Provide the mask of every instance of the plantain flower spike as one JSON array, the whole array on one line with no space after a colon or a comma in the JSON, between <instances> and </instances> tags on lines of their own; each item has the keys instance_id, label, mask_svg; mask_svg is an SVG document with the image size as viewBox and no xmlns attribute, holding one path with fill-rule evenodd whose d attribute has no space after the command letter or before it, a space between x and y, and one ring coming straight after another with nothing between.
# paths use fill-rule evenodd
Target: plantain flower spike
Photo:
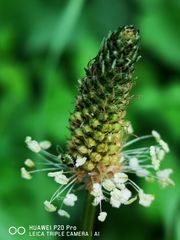
<instances>
[{"instance_id":1,"label":"plantain flower spike","mask_svg":"<svg viewBox=\"0 0 180 240\"><path fill-rule=\"evenodd\" d=\"M115 174L120 168L119 156L123 145L125 123L124 119L126 112L126 108L130 99L129 93L133 85L133 79L134 65L137 61L139 57L138 55L139 33L131 26L119 29L111 34L107 39L105 39L101 49L96 57L91 61L90 61L86 70L86 75L81 81L79 88L79 93L75 102L75 109L70 120L70 127L72 137L68 145L68 152L75 160L78 156L87 158L85 164L81 167L81 171L92 172L100 177L107 175L109 173Z\"/></svg>"},{"instance_id":2,"label":"plantain flower spike","mask_svg":"<svg viewBox=\"0 0 180 240\"><path fill-rule=\"evenodd\" d=\"M119 28L108 36L103 42L100 50L96 57L89 62L85 71L85 75L79 82L79 91L75 101L74 111L71 115L70 120L70 125L71 137L68 142L67 147L67 152L62 154L54 155L46 150L52 145L48 140L38 142L29 137L25 141L29 149L42 157L43 162L39 163L44 167L37 169L35 163L30 169L23 172L23 177L29 180L34 172L47 171L47 176L54 180L58 186L57 190L50 199L45 201L45 209L49 211L55 211L58 207L58 215L69 218L70 215L67 210L71 207L75 205L78 198L75 194L76 189L80 187L88 191L94 198L92 204L95 206L100 205L100 212L98 216L99 221L105 221L107 214L102 208L102 202L106 201L110 203L112 207L119 208L122 204L127 205L132 203L137 199L142 206L148 207L154 199L154 195L145 193L131 178L133 174L148 181L156 180L163 187L175 184L170 178L173 169L160 169L161 163L165 156L170 151L167 143L162 140L160 135L157 131L153 130L151 134L139 137L133 134L133 129L129 121L125 119L127 105L131 99L130 91L134 83L134 70L135 64L139 59L139 31L132 26L127 26ZM153 139L154 144L147 147L140 147L130 148L134 145L138 142L149 138ZM56 202L63 197L63 199L59 209ZM46 147L43 147L42 143L46 143Z\"/></svg>"}]
</instances>

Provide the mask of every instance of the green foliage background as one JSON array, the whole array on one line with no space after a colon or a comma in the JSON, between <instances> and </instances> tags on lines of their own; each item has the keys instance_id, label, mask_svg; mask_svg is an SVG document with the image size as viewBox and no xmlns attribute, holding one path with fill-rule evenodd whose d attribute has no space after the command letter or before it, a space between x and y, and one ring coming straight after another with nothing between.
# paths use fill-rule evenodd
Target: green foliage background
<instances>
[{"instance_id":1,"label":"green foliage background","mask_svg":"<svg viewBox=\"0 0 180 240\"><path fill-rule=\"evenodd\" d=\"M170 1L162 0L113 0L109 1L97 0L63 0L25 0L1 0L0 5L0 157L1 161L0 208L0 235L2 239L9 240L14 239L19 240L25 237L10 236L7 229L11 226L25 226L39 224L79 224L81 216L84 195L79 195L80 201L72 211L72 217L70 222L60 218L55 214L50 214L44 211L42 202L47 199L56 188L55 184L43 174L35 177L30 183L20 178L19 170L25 158L35 156L26 149L24 142L25 136L29 135L38 140L47 139L64 148L69 135L68 126L68 119L73 107L73 101L77 91L77 79L84 75L83 69L89 60L96 55L103 37L120 25L132 24L139 28L142 37L141 44L141 51L142 59L138 64L136 73L138 77L136 86L132 92L140 97L131 102L128 111L128 117L138 135L149 133L152 129L156 129L169 144L171 151L163 167L172 167L174 171L173 179L176 183L176 187L163 190L155 184L150 185L142 181L140 182L146 190L156 195L156 199L150 208L144 208L136 204L117 209L113 209L107 205L108 217L106 222L102 224L97 222L95 228L101 232L101 240L117 239L128 240L148 240L153 239L180 240L180 166L179 162L180 114L180 2L175 0ZM33 239L44 239L35 236ZM25 239L31 239L27 235Z\"/></svg>"}]
</instances>

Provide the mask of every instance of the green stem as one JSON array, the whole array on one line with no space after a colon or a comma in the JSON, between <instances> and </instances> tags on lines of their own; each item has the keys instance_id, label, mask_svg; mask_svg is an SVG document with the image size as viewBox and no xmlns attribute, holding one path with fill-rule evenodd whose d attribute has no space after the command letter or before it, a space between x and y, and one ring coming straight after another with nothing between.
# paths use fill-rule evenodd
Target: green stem
<instances>
[{"instance_id":1,"label":"green stem","mask_svg":"<svg viewBox=\"0 0 180 240\"><path fill-rule=\"evenodd\" d=\"M86 231L90 234L89 235L87 238L86 236L86 240L90 240L92 239L91 232L93 231L94 221L96 209L92 204L93 196L88 193L87 194L86 200L85 202L85 206L84 215L82 221L82 231Z\"/></svg>"}]
</instances>

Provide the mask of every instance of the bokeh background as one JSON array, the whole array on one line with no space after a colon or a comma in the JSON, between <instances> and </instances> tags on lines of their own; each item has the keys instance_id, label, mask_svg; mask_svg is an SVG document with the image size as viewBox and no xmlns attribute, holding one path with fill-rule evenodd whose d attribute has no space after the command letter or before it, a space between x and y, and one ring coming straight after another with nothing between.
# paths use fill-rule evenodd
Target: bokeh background
<instances>
[{"instance_id":1,"label":"bokeh background","mask_svg":"<svg viewBox=\"0 0 180 240\"><path fill-rule=\"evenodd\" d=\"M142 60L137 64L136 74L138 78L136 86L132 92L140 97L131 102L128 109L128 117L138 135L150 133L151 129L156 129L169 144L171 150L164 163L164 167L170 167L174 169L173 178L177 185L163 190L155 184L149 185L143 181L139 182L147 192L153 193L157 196L151 208L144 208L135 203L131 205L116 209L106 206L109 215L106 222L102 224L96 222L95 229L101 231L101 237L96 239L107 240L111 239L132 240L180 240L180 165L179 161L180 115L180 1L152 0L113 0L109 1L97 0L26 0L0 0L0 157L1 161L0 170L1 181L0 186L0 237L5 240L33 239L28 236L10 236L7 229L11 226L25 226L39 224L79 224L81 216L84 194L80 195L80 203L71 211L72 217L70 222L60 218L55 214L50 214L44 211L43 204L44 200L49 198L56 187L55 183L42 174L35 176L32 181L25 181L21 179L19 170L26 158L36 159L36 156L26 149L24 142L25 136L29 135L38 140L49 139L54 146L59 145L64 149L69 135L68 126L68 119L73 107L73 101L77 91L77 80L84 75L84 68L89 60L97 54L101 41L108 31L127 24L132 24L141 30L141 50ZM53 237L46 238L32 237L34 239L57 239Z\"/></svg>"}]
</instances>

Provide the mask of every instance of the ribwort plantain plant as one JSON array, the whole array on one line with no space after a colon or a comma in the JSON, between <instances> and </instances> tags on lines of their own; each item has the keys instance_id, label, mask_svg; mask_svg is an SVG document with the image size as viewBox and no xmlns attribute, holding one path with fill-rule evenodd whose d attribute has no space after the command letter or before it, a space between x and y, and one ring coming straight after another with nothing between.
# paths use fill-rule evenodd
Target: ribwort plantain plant
<instances>
[{"instance_id":1,"label":"ribwort plantain plant","mask_svg":"<svg viewBox=\"0 0 180 240\"><path fill-rule=\"evenodd\" d=\"M139 60L139 31L132 26L125 26L114 31L104 40L100 49L96 57L89 62L85 71L85 76L79 82L79 91L75 101L74 112L71 114L69 127L71 132L71 137L68 142L66 153L54 155L46 151L51 145L48 141L37 142L28 136L25 141L29 149L39 154L43 159L44 168L38 170L35 163L30 159L25 160L26 167L21 168L22 177L26 179L31 179L33 173L41 171L47 171L49 177L52 177L58 185L58 189L49 200L44 201L44 205L47 211L52 212L58 210L58 215L70 218L68 207L73 207L78 198L75 194L76 189L80 187L87 191L92 203L88 200L86 204L87 209L85 218L84 219L85 225L88 229L92 228L93 218L93 206L99 205L100 209L98 220L102 222L106 219L107 213L103 209L103 201L111 203L112 207L119 208L122 204L127 205L138 199L141 205L148 207L154 199L153 194L147 194L130 178L134 174L148 181L156 180L164 187L175 184L170 178L171 169L160 170L160 166L161 162L164 158L165 154L169 152L169 147L161 138L160 134L153 130L151 134L139 137L133 134L132 127L125 117L128 103L134 97L130 95L130 91L134 84L134 70L136 62ZM136 143L147 139L151 138L155 143L151 146L136 147ZM61 199L60 207L58 207L58 200Z\"/></svg>"}]
</instances>

